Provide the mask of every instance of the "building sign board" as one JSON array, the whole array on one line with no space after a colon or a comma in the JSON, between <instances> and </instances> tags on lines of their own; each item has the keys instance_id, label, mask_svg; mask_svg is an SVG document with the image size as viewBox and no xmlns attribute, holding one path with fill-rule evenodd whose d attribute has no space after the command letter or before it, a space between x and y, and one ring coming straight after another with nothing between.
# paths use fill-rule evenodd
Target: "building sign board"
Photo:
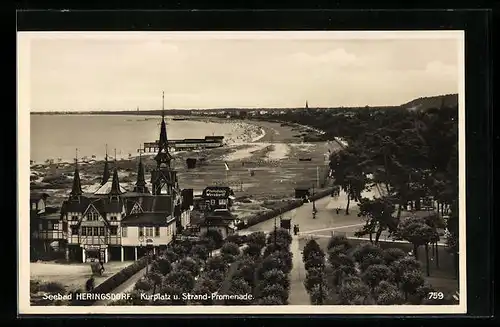
<instances>
[{"instance_id":1,"label":"building sign board","mask_svg":"<svg viewBox=\"0 0 500 327\"><path fill-rule=\"evenodd\" d=\"M228 198L230 195L230 191L229 187L207 187L203 192L202 197L205 198Z\"/></svg>"}]
</instances>

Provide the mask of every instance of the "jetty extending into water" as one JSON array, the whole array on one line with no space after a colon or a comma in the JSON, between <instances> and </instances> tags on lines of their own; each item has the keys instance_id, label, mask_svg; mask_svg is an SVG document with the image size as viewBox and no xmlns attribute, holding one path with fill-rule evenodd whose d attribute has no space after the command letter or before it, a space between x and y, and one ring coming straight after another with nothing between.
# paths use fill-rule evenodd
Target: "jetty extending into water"
<instances>
[{"instance_id":1,"label":"jetty extending into water","mask_svg":"<svg viewBox=\"0 0 500 327\"><path fill-rule=\"evenodd\" d=\"M222 147L223 145L224 136L206 136L202 139L188 139L168 140L169 148L175 151L197 150ZM150 142L144 143L143 151L146 153L150 153L157 152L159 148L158 141Z\"/></svg>"}]
</instances>

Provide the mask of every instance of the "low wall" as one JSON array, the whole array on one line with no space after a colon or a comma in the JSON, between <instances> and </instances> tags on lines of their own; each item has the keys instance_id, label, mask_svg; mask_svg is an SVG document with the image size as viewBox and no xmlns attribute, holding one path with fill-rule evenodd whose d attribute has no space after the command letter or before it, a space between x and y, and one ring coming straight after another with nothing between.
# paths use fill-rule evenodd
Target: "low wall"
<instances>
[{"instance_id":1,"label":"low wall","mask_svg":"<svg viewBox=\"0 0 500 327\"><path fill-rule=\"evenodd\" d=\"M247 218L247 223L242 229L252 226L264 221L271 219L284 213L297 208L303 205L303 199L297 199L287 204L282 207L268 211L256 214ZM311 196L309 199L314 201L329 195L333 192L333 188L329 188L318 192Z\"/></svg>"}]
</instances>

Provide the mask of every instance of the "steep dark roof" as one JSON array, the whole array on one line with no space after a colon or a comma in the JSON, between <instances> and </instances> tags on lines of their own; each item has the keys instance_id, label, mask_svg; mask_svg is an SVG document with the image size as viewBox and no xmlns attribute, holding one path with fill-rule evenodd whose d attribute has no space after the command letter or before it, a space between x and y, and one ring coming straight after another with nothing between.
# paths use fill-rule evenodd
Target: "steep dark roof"
<instances>
[{"instance_id":1,"label":"steep dark roof","mask_svg":"<svg viewBox=\"0 0 500 327\"><path fill-rule=\"evenodd\" d=\"M170 167L170 163L173 158L169 152L168 149L168 141L166 129L166 125L163 112L162 113L162 117L160 133L160 137L158 143L159 150L157 155L156 155L154 160L156 161L158 166L160 166L160 164L165 164Z\"/></svg>"},{"instance_id":2,"label":"steep dark roof","mask_svg":"<svg viewBox=\"0 0 500 327\"><path fill-rule=\"evenodd\" d=\"M117 213L121 212L124 201L120 199L119 201L112 201L108 198L103 197L93 198L86 197L82 196L79 201L71 200L64 201L61 208L61 214L65 214L69 212L73 212L84 213L91 204L94 206L101 215L105 216L106 213Z\"/></svg>"},{"instance_id":3,"label":"steep dark roof","mask_svg":"<svg viewBox=\"0 0 500 327\"><path fill-rule=\"evenodd\" d=\"M79 196L83 194L81 186L81 182L79 174L78 164L79 163L75 162L75 168L74 177L73 181L72 190L70 194L72 196Z\"/></svg>"},{"instance_id":4,"label":"steep dark roof","mask_svg":"<svg viewBox=\"0 0 500 327\"><path fill-rule=\"evenodd\" d=\"M176 220L170 219L167 223L167 217L170 216L166 213L159 212L155 213L151 212L145 212L143 213L131 214L122 220L122 225L127 226L168 226L172 222Z\"/></svg>"},{"instance_id":5,"label":"steep dark roof","mask_svg":"<svg viewBox=\"0 0 500 327\"><path fill-rule=\"evenodd\" d=\"M139 158L138 170L137 177L137 181L134 188L134 192L143 193L149 193L149 191L146 185L144 170L144 166L143 166L141 158Z\"/></svg>"},{"instance_id":6,"label":"steep dark roof","mask_svg":"<svg viewBox=\"0 0 500 327\"><path fill-rule=\"evenodd\" d=\"M103 176L101 181L101 185L104 185L109 180L110 176L109 167L108 158L107 154L106 154L104 166Z\"/></svg>"},{"instance_id":7,"label":"steep dark roof","mask_svg":"<svg viewBox=\"0 0 500 327\"><path fill-rule=\"evenodd\" d=\"M233 214L228 210L222 209L217 209L207 214L206 213L206 217L212 219L233 219L235 218Z\"/></svg>"},{"instance_id":8,"label":"steep dark roof","mask_svg":"<svg viewBox=\"0 0 500 327\"><path fill-rule=\"evenodd\" d=\"M137 202L141 207L143 212L157 212L172 214L172 197L169 195L159 195L155 196L148 194L137 193L133 197L130 193L124 198L126 209L126 213L129 215L134 206Z\"/></svg>"},{"instance_id":9,"label":"steep dark roof","mask_svg":"<svg viewBox=\"0 0 500 327\"><path fill-rule=\"evenodd\" d=\"M223 219L212 219L212 217L207 217L198 225L203 226L229 226L232 222L233 224L233 220Z\"/></svg>"},{"instance_id":10,"label":"steep dark roof","mask_svg":"<svg viewBox=\"0 0 500 327\"><path fill-rule=\"evenodd\" d=\"M68 200L64 201L61 207L61 214L65 214L69 212L75 212L82 213L85 211L92 201L93 200L87 197L81 196L79 200L80 201L74 200Z\"/></svg>"},{"instance_id":11,"label":"steep dark roof","mask_svg":"<svg viewBox=\"0 0 500 327\"><path fill-rule=\"evenodd\" d=\"M111 188L109 195L120 195L123 193L120 189L120 186L118 176L118 172L116 166L113 170L113 176Z\"/></svg>"}]
</instances>

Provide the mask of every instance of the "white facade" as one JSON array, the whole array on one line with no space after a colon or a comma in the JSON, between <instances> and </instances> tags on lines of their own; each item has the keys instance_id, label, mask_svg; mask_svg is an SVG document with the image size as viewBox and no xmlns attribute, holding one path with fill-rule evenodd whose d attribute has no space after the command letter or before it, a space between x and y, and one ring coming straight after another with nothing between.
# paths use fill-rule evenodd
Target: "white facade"
<instances>
[{"instance_id":1,"label":"white facade","mask_svg":"<svg viewBox=\"0 0 500 327\"><path fill-rule=\"evenodd\" d=\"M174 220L167 226L155 226L151 227L133 226L123 226L121 232L121 246L139 246L150 245L154 246L167 245L172 241L174 236L176 232L175 225L175 221ZM143 237L140 236L142 233ZM142 232L140 235L140 230Z\"/></svg>"}]
</instances>

